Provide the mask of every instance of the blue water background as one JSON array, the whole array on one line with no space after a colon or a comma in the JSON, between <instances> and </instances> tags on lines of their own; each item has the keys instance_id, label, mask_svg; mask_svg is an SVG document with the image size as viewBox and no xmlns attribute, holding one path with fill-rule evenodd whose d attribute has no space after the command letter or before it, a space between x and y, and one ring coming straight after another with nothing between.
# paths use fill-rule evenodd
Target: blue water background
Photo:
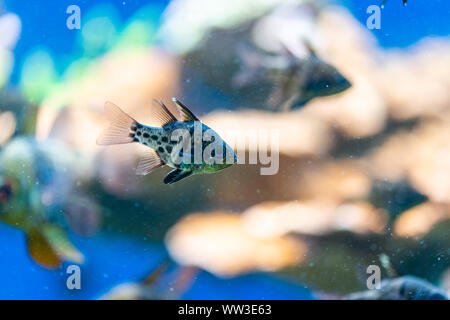
<instances>
[{"instance_id":1,"label":"blue water background","mask_svg":"<svg viewBox=\"0 0 450 320\"><path fill-rule=\"evenodd\" d=\"M120 283L139 280L159 264L166 254L163 244L134 240L124 236L117 236L101 233L92 238L86 239L70 235L74 243L85 255L88 260L82 268L82 290L69 291L66 287L66 264L58 271L48 271L36 265L27 254L24 233L19 230L0 223L0 299L90 299L98 297L112 287ZM56 66L63 71L76 51L77 30L67 30L65 26L67 16L66 9L71 4L79 5L82 13L103 2L91 0L87 1L66 0L50 1L31 1L3 0L4 5L8 11L19 15L22 22L22 34L14 52L16 62L12 77L13 84L18 82L21 67L27 53L37 46L44 46L50 49L56 60ZM421 0L411 0L405 9L399 0L390 0L382 12L381 30L372 30L381 46L388 48L403 48L414 44L426 36L448 36L450 32L450 1L446 0L425 1ZM311 292L299 283L291 283L272 275L261 273L250 274L230 279L222 279L202 271L197 277L192 287L182 298L191 299L312 299ZM108 1L117 8L117 23L123 23L132 16L141 6L144 1L127 0L123 1ZM353 0L343 2L363 25L368 17L366 10L370 4L377 4L382 1ZM155 21L157 22L168 1L145 1L155 6Z\"/></svg>"}]
</instances>

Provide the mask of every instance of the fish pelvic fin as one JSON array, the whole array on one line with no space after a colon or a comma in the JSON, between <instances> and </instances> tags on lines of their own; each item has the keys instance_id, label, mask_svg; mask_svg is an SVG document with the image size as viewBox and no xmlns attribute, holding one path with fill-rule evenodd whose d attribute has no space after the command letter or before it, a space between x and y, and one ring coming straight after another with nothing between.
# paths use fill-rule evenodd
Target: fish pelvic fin
<instances>
[{"instance_id":1,"label":"fish pelvic fin","mask_svg":"<svg viewBox=\"0 0 450 320\"><path fill-rule=\"evenodd\" d=\"M151 149L147 149L149 150L146 150L145 155L140 160L136 169L136 174L139 175L146 175L158 168L165 165L165 164L155 150Z\"/></svg>"},{"instance_id":2,"label":"fish pelvic fin","mask_svg":"<svg viewBox=\"0 0 450 320\"><path fill-rule=\"evenodd\" d=\"M109 101L105 103L105 113L107 117L110 122L109 127L106 128L97 139L97 145L107 145L122 144L134 142L134 134L138 125L139 125L135 120L123 111L117 106L113 103Z\"/></svg>"},{"instance_id":3,"label":"fish pelvic fin","mask_svg":"<svg viewBox=\"0 0 450 320\"><path fill-rule=\"evenodd\" d=\"M62 229L58 227L50 225L45 225L41 228L32 230L27 233L28 250L33 260L41 266L48 269L55 269L61 266L62 261L66 260L81 264L84 260L84 256L73 246Z\"/></svg>"},{"instance_id":4,"label":"fish pelvic fin","mask_svg":"<svg viewBox=\"0 0 450 320\"><path fill-rule=\"evenodd\" d=\"M192 175L193 173L194 172L187 170L175 169L171 171L170 171L166 177L164 179L164 183L167 184L171 184L179 181Z\"/></svg>"}]
</instances>

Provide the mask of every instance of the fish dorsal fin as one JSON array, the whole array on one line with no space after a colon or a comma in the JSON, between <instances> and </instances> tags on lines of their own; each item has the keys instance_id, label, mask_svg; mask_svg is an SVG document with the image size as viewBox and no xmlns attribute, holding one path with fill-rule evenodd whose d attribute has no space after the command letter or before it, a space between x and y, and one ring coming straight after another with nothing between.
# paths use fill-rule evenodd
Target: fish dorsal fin
<instances>
[{"instance_id":1,"label":"fish dorsal fin","mask_svg":"<svg viewBox=\"0 0 450 320\"><path fill-rule=\"evenodd\" d=\"M146 175L150 173L154 170L164 165L164 163L156 152L155 150L149 148L139 162L136 170L136 174L139 175Z\"/></svg>"},{"instance_id":2,"label":"fish dorsal fin","mask_svg":"<svg viewBox=\"0 0 450 320\"><path fill-rule=\"evenodd\" d=\"M183 119L183 122L191 122L200 121L183 103L176 98L175 97L171 99L176 105Z\"/></svg>"},{"instance_id":3,"label":"fish dorsal fin","mask_svg":"<svg viewBox=\"0 0 450 320\"><path fill-rule=\"evenodd\" d=\"M305 46L309 54L313 57L317 57L316 51L313 46L311 42L307 39L303 39L303 43Z\"/></svg>"},{"instance_id":4,"label":"fish dorsal fin","mask_svg":"<svg viewBox=\"0 0 450 320\"><path fill-rule=\"evenodd\" d=\"M176 117L172 114L164 103L163 101L159 101L155 99L154 98L152 104L151 108L151 112L152 120L156 122L159 126L163 127L168 124L174 122L178 121Z\"/></svg>"}]
</instances>

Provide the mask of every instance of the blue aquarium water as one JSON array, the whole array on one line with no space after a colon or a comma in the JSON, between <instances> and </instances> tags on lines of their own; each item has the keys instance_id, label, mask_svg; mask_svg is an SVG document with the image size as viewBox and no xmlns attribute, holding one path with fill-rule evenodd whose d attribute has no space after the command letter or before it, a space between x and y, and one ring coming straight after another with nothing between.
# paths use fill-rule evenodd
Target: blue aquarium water
<instances>
[{"instance_id":1,"label":"blue aquarium water","mask_svg":"<svg viewBox=\"0 0 450 320\"><path fill-rule=\"evenodd\" d=\"M309 153L286 151L280 162L280 179L276 181L268 176L258 176L252 166L215 178L219 173L189 178L182 187L163 185L161 172L135 179L128 162L123 170L102 162L99 149L86 148L76 141L76 131L94 141L98 133L83 133L84 127L69 127L74 123L84 123L82 118L70 118L54 131L77 151L86 152L96 173L88 178L69 178L75 187L69 191L68 199L74 194L88 195L101 209L104 227L93 236L83 237L69 230L69 241L85 256L85 263L81 266L82 290L69 290L66 285L68 267L74 263L66 261L54 271L41 267L30 256L24 230L0 222L0 299L97 299L121 283L140 282L170 255L174 258L172 268L180 267L183 251L173 254L168 247L167 231L189 213L243 212L249 207L267 201L302 201L306 199L328 199L340 192L331 190L351 190L353 185L335 185L327 179L323 185L313 187L311 181L319 181L322 175L297 179L306 185L293 192L294 175L349 161L349 167L336 169L343 175L354 171L352 160L369 154L397 131L412 132L431 115L418 112L415 116L396 117L395 111L386 111L385 123L371 133L338 129L359 121L356 116L347 122L338 122L328 133L336 145L323 152L313 147ZM197 51L187 52L170 50L165 39L157 38L157 32L165 20L162 16L170 1L115 0L111 1L23 1L5 0L0 3L0 14L13 13L21 19L21 30L17 43L11 50L14 62L6 82L0 81L0 88L10 90L22 103L0 102L0 112L14 109L16 105L30 105L51 110L98 100L77 100L80 96L106 92L114 99L133 105L134 90L157 92L162 96L178 95L202 106L192 106L194 113L200 116L223 109L231 115L239 109L236 104L256 104L266 99L267 91L282 84L276 83L267 89L230 90L231 76L226 73L228 66L220 62L212 68L208 61L220 58L220 49L214 48L214 34L208 38L213 42L199 42ZM422 182L421 177L435 171L424 169L411 175L405 174L398 181L372 176L369 169L363 171L373 183L366 194L351 196L345 200L369 203L387 214L381 237L378 229L356 231L339 220L332 232L305 233L300 235L312 251L295 254L296 264L287 258L274 267L265 256L247 268L239 264L227 274L217 258L201 264L189 287L175 298L186 299L316 299L324 292L337 297L365 289L365 266L378 263L376 258L385 251L392 261L384 263L383 276L390 277L412 274L423 278L437 286L448 286L450 270L448 193L436 191L438 187ZM445 0L422 1L410 0L405 8L400 0L389 0L381 11L381 28L367 31L366 22L368 18L367 7L382 2L370 0L357 1L345 0L332 3L349 11L360 29L373 35L380 49L395 52L412 48L426 38L439 39L448 46L450 31L450 2ZM89 70L103 74L101 58L116 50L121 40L129 40L134 46L123 46L120 52L132 52L136 48L164 48L177 59L176 63L163 55L148 68L146 59L142 59L143 68L159 70L163 75L149 73L147 79L162 77L161 83L143 82L142 87L128 85L114 89L114 81L87 89L80 74L89 74ZM433 216L437 223L423 234L407 236L397 241L394 220L409 208L428 202L433 203L431 211L440 213ZM81 10L81 25L102 17L109 18L105 28L89 42L83 30L69 30L66 26L66 8L76 4ZM17 116L19 125L12 139L33 134L35 126ZM117 78L134 78L126 71L134 65L129 61L112 73ZM51 60L38 60L36 69L27 69L34 53L43 51ZM134 21L145 22L144 27L128 38L124 30ZM112 178L100 172L102 167L120 172ZM71 73L66 71L78 61L83 66ZM431 114L448 114L449 105ZM147 113L130 108L132 114L141 117ZM136 100L140 102L150 97L138 93ZM245 115L236 117L235 123L252 117ZM64 168L64 177L75 168L68 166ZM216 224L220 226L234 223L227 220ZM320 130L303 140L313 140ZM41 190L43 183L37 180L35 188ZM434 136L423 145L431 144L438 137ZM99 108L93 108L95 117L100 116ZM41 113L41 124L53 117L45 118ZM23 113L34 114L33 106ZM384 117L384 110L372 117ZM339 175L330 174L331 178L339 181ZM43 66L45 72L33 76ZM103 81L108 81L108 75L98 77ZM447 133L442 125L437 131ZM277 249L273 261L280 253L281 249ZM86 120L87 126L94 121L90 118ZM111 43L104 41L111 34ZM404 100L398 98L400 109ZM311 100L305 98L306 108ZM108 70L114 69L117 59ZM186 18L188 24L196 20ZM429 179L438 180L439 174ZM161 290L167 289L159 282ZM442 170L450 168L442 164ZM441 93L439 85L435 92ZM116 156L111 153L105 158Z\"/></svg>"}]
</instances>

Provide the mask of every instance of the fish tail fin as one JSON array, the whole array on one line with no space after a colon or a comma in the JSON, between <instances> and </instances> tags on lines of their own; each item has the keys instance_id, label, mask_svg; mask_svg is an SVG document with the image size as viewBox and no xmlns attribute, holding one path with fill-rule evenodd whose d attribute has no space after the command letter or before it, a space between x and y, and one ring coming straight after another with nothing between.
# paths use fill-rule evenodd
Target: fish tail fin
<instances>
[{"instance_id":1,"label":"fish tail fin","mask_svg":"<svg viewBox=\"0 0 450 320\"><path fill-rule=\"evenodd\" d=\"M123 144L130 143L134 141L134 134L139 123L123 111L117 106L111 102L105 102L105 113L110 122L109 127L106 128L97 139L97 145L106 145Z\"/></svg>"}]
</instances>

